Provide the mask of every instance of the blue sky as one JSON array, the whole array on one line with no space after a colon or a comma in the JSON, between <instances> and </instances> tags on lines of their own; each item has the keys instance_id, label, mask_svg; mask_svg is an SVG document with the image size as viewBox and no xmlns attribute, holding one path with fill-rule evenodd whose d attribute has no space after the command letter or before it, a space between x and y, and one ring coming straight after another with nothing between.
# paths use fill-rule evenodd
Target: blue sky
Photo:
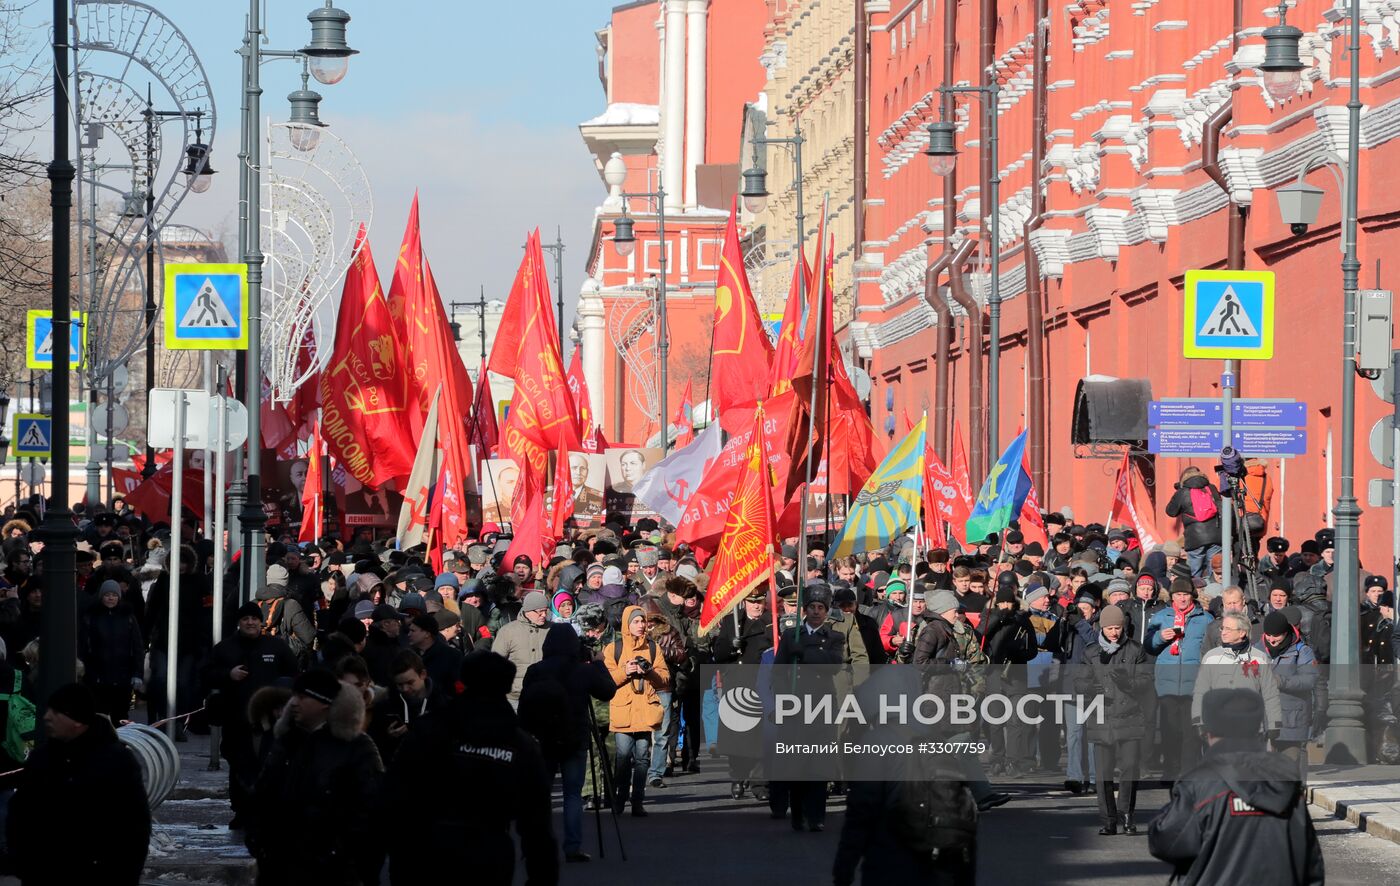
<instances>
[{"instance_id":1,"label":"blue sky","mask_svg":"<svg viewBox=\"0 0 1400 886\"><path fill-rule=\"evenodd\" d=\"M581 281L592 211L605 192L576 125L604 110L604 97L598 80L594 32L606 24L613 2L582 0L491 2L484 0L337 0L336 5L352 14L347 41L358 50L345 80L334 86L311 85L322 94L321 116L357 155L374 189L375 213L371 239L380 273L387 286L414 189L419 189L425 248L445 299L473 299L484 282L488 297L505 298L527 231L538 224L550 241L558 224L565 240L565 297L569 319ZM215 146L220 171L234 169L241 84L239 49L248 5L240 0L148 0L183 30L200 56L213 84L221 122ZM220 175L210 193L186 201L177 220L213 230L231 229L236 218L236 176ZM269 48L290 49L304 46L310 32L305 16L320 0L270 0L266 15ZM265 63L262 72L264 117L286 119L286 94L299 87L299 68L289 61Z\"/></svg>"}]
</instances>

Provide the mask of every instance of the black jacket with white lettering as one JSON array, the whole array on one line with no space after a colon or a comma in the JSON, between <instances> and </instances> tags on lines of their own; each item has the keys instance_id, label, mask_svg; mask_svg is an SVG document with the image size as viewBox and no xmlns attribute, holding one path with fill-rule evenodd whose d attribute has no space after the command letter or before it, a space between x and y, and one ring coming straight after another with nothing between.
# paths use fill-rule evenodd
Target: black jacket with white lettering
<instances>
[{"instance_id":1,"label":"black jacket with white lettering","mask_svg":"<svg viewBox=\"0 0 1400 886\"><path fill-rule=\"evenodd\" d=\"M1154 856L1175 866L1171 884L1204 884L1259 883L1306 886L1325 883L1322 852L1304 801L1295 762L1237 742L1221 741L1212 747L1204 762L1184 775L1173 787L1169 804L1149 826L1149 849Z\"/></svg>"},{"instance_id":2,"label":"black jacket with white lettering","mask_svg":"<svg viewBox=\"0 0 1400 886\"><path fill-rule=\"evenodd\" d=\"M441 859L424 846L455 846L455 856L471 860L467 872L472 883L508 885L514 878L515 846L508 833L513 821L531 886L552 886L558 882L557 849L551 826L550 782L537 741L518 726L515 712L504 698L491 699L462 695L413 724L388 770L385 808L391 810L414 809L418 840L390 849L391 878L394 883L429 883L441 872ZM432 773L431 790L424 790L424 773ZM470 802L468 798L486 798L489 802Z\"/></svg>"}]
</instances>

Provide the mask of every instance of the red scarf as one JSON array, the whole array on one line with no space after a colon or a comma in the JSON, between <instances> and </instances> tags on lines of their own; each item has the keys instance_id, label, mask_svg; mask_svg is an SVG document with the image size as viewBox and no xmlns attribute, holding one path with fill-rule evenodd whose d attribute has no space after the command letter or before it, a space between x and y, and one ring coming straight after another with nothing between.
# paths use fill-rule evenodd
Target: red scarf
<instances>
[{"instance_id":1,"label":"red scarf","mask_svg":"<svg viewBox=\"0 0 1400 886\"><path fill-rule=\"evenodd\" d=\"M1194 602L1188 604L1185 610L1179 608L1173 603L1174 621L1173 626L1177 633L1170 648L1170 654L1176 656L1180 654L1180 641L1185 629L1187 615L1194 610L1195 606Z\"/></svg>"}]
</instances>

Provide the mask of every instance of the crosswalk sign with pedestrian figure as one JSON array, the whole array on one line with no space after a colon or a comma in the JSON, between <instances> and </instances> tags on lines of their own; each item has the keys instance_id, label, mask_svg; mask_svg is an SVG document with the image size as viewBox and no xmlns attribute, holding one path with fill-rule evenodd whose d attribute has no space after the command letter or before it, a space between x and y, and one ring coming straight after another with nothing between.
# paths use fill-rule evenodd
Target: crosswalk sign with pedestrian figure
<instances>
[{"instance_id":1,"label":"crosswalk sign with pedestrian figure","mask_svg":"<svg viewBox=\"0 0 1400 886\"><path fill-rule=\"evenodd\" d=\"M12 454L16 457L47 458L51 457L52 421L50 416L39 414L16 414L12 440Z\"/></svg>"},{"instance_id":2,"label":"crosswalk sign with pedestrian figure","mask_svg":"<svg viewBox=\"0 0 1400 886\"><path fill-rule=\"evenodd\" d=\"M1271 359L1273 354L1275 274L1270 271L1217 271L1189 270L1185 281L1184 356L1191 358L1226 359Z\"/></svg>"},{"instance_id":3,"label":"crosswalk sign with pedestrian figure","mask_svg":"<svg viewBox=\"0 0 1400 886\"><path fill-rule=\"evenodd\" d=\"M242 350L248 346L248 314L246 264L170 264L165 267L164 338L167 349Z\"/></svg>"},{"instance_id":4,"label":"crosswalk sign with pedestrian figure","mask_svg":"<svg viewBox=\"0 0 1400 886\"><path fill-rule=\"evenodd\" d=\"M52 371L54 364L54 327L52 310L27 310L26 319L26 365L29 369ZM71 320L69 342L69 367L73 368L80 367L85 339L85 320L83 312L73 311Z\"/></svg>"}]
</instances>

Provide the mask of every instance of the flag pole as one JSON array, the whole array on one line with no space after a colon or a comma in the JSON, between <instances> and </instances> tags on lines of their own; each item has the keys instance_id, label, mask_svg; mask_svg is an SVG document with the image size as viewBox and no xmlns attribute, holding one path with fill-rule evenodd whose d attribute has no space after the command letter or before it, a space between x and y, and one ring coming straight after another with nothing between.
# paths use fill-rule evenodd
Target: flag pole
<instances>
[{"instance_id":1,"label":"flag pole","mask_svg":"<svg viewBox=\"0 0 1400 886\"><path fill-rule=\"evenodd\" d=\"M808 537L807 532L808 506L814 467L812 453L812 441L817 432L816 415L819 392L823 386L819 384L820 373L824 364L822 350L826 332L824 326L825 313L824 304L826 282L824 268L825 259L819 246L819 257L823 263L817 290L817 309L812 376L812 389L809 406L808 429L808 455L806 459L804 484L801 492L799 526L798 574L795 578L799 614L802 608L803 583L808 553ZM821 231L825 231L829 200L829 192L823 199ZM827 441L823 441L824 449Z\"/></svg>"}]
</instances>

